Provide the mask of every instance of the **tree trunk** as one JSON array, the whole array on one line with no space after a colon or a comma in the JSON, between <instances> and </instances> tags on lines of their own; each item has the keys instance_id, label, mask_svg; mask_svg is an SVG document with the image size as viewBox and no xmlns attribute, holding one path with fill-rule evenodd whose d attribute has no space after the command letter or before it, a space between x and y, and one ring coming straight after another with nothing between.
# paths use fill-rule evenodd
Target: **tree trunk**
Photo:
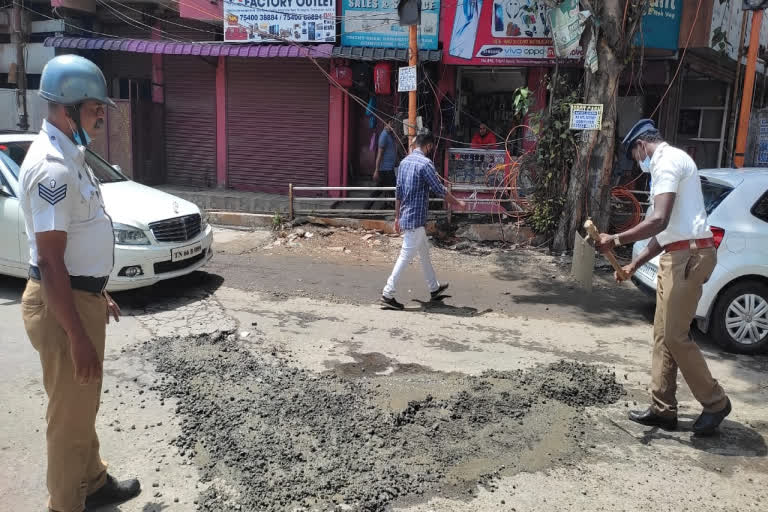
<instances>
[{"instance_id":1,"label":"tree trunk","mask_svg":"<svg viewBox=\"0 0 768 512\"><path fill-rule=\"evenodd\" d=\"M587 68L585 96L586 103L603 105L602 131L583 131L575 162L570 173L566 200L553 241L553 249L559 252L572 248L576 231L581 228L587 217L591 217L601 231L607 230L610 217L611 178L615 157L618 84L630 46L629 44L638 26L637 20L644 7L644 1L637 6L631 6L626 21L626 32L624 26L624 7L631 4L616 0L604 0L597 15L601 21L599 28L595 29L597 40L598 70L594 74ZM587 26L581 47L586 48L593 32Z\"/></svg>"}]
</instances>

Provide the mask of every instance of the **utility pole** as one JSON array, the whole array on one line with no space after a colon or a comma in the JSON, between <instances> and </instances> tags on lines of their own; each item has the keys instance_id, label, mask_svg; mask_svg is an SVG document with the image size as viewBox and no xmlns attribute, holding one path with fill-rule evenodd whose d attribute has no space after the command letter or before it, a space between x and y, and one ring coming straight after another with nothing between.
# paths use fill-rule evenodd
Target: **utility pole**
<instances>
[{"instance_id":1,"label":"utility pole","mask_svg":"<svg viewBox=\"0 0 768 512\"><path fill-rule=\"evenodd\" d=\"M763 9L753 10L750 37L741 103L741 106L737 131L736 146L734 156L734 166L741 169L744 165L752 104L756 67L758 55L760 36L763 14Z\"/></svg>"},{"instance_id":2,"label":"utility pole","mask_svg":"<svg viewBox=\"0 0 768 512\"><path fill-rule=\"evenodd\" d=\"M417 102L417 90L409 91L409 146L412 145L416 134ZM409 66L414 67L418 66L418 56L417 25L409 25Z\"/></svg>"},{"instance_id":3,"label":"utility pole","mask_svg":"<svg viewBox=\"0 0 768 512\"><path fill-rule=\"evenodd\" d=\"M398 0L397 7L400 25L409 27L409 51L408 66L417 69L418 63L418 27L421 21L421 0ZM409 123L409 149L412 144L416 134L417 102L417 90L409 91L408 125Z\"/></svg>"},{"instance_id":4,"label":"utility pole","mask_svg":"<svg viewBox=\"0 0 768 512\"><path fill-rule=\"evenodd\" d=\"M16 45L16 66L17 104L19 120L18 125L19 129L25 132L29 130L27 103L27 76L25 64L25 53L26 33L25 26L23 22L21 0L13 0L11 40Z\"/></svg>"}]
</instances>

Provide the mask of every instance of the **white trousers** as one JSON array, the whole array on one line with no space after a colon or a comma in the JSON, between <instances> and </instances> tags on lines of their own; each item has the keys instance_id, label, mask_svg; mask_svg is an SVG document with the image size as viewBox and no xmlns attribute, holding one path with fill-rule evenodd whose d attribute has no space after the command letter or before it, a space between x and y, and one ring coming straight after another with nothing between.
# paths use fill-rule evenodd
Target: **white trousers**
<instances>
[{"instance_id":1,"label":"white trousers","mask_svg":"<svg viewBox=\"0 0 768 512\"><path fill-rule=\"evenodd\" d=\"M416 255L418 254L424 276L431 293L436 291L440 286L430 259L429 244L425 228L421 227L415 229L405 230L403 234L403 243L399 257L383 291L383 296L387 298L392 298L395 296L397 285L404 270L409 265Z\"/></svg>"}]
</instances>

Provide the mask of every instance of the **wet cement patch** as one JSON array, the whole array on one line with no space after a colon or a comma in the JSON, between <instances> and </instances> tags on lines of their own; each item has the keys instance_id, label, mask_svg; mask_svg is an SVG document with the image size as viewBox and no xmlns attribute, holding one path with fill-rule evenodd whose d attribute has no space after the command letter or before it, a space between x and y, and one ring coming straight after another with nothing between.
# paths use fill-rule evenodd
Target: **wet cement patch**
<instances>
[{"instance_id":1,"label":"wet cement patch","mask_svg":"<svg viewBox=\"0 0 768 512\"><path fill-rule=\"evenodd\" d=\"M583 453L581 442L587 428L583 406L614 403L624 392L610 370L568 361L527 371L493 372L472 376L436 373L414 365L402 365L380 354L353 354L354 361L321 375L294 367L279 358L255 355L241 345L232 332L194 337L158 339L143 345L165 376L156 387L164 396L177 398L183 433L174 441L182 453L199 465L204 480L211 483L199 498L199 511L349 510L380 511L391 505L423 500L435 495L473 497L479 485L491 489L497 476L575 462ZM408 401L403 401L402 389L412 389Z\"/></svg>"}]
</instances>

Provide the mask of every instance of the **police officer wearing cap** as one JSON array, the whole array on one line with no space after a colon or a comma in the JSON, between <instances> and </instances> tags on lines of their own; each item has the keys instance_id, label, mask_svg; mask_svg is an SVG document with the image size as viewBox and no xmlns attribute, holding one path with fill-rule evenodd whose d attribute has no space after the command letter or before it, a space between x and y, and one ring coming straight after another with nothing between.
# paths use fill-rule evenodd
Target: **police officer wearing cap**
<instances>
[{"instance_id":1,"label":"police officer wearing cap","mask_svg":"<svg viewBox=\"0 0 768 512\"><path fill-rule=\"evenodd\" d=\"M104 290L114 263L114 241L112 223L105 210L98 182L85 160L85 150L91 135L98 133L103 125L106 107L115 105L108 97L104 76L95 64L78 55L55 56L45 67L41 77L40 94L48 103L48 114L41 131L30 147L21 169L22 204L30 250L29 278L22 300L23 321L30 340L40 357L44 386L49 399L47 411L47 484L49 492L48 510L62 512L77 512L130 499L140 492L138 480L118 482L109 474L100 454L95 422L100 400L106 329L110 314L119 321L120 310Z\"/></svg>"},{"instance_id":2,"label":"police officer wearing cap","mask_svg":"<svg viewBox=\"0 0 768 512\"><path fill-rule=\"evenodd\" d=\"M624 270L629 277L642 265L661 253L658 277L652 360L651 405L646 411L630 411L629 419L644 425L675 429L677 425L676 379L679 368L693 395L704 408L693 426L694 432L702 435L712 434L731 411L731 403L721 385L714 379L698 346L688 335L704 285L716 265L716 249L708 221L697 166L687 153L666 143L651 120L643 119L636 123L623 140L623 147L628 157L637 161L642 171L651 174L650 208L645 219L632 229L615 235L602 234L598 246L602 251L641 240L650 239L649 245Z\"/></svg>"}]
</instances>

